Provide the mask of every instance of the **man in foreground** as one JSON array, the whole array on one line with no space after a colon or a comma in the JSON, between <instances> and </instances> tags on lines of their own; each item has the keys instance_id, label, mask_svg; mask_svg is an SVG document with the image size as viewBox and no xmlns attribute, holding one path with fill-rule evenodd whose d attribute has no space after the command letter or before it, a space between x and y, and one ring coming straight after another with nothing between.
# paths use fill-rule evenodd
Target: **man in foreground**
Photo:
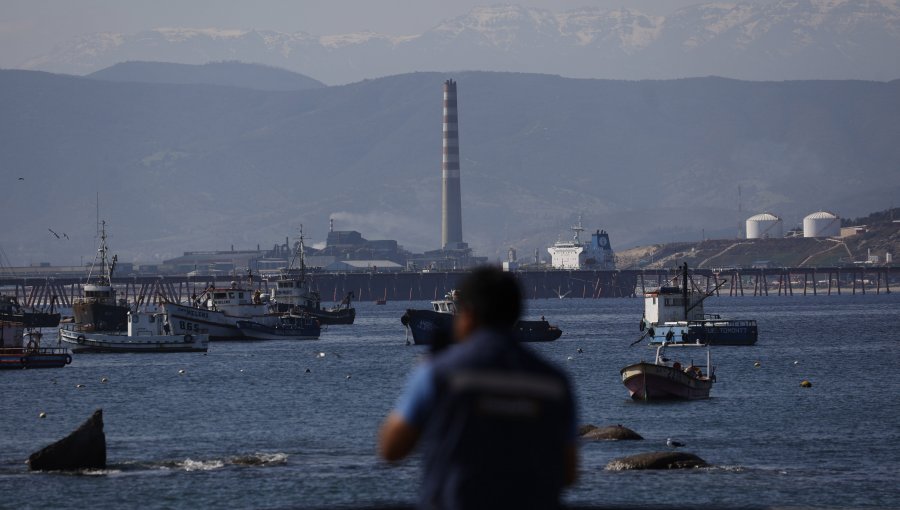
<instances>
[{"instance_id":1,"label":"man in foreground","mask_svg":"<svg viewBox=\"0 0 900 510\"><path fill-rule=\"evenodd\" d=\"M425 469L420 508L460 509L485 508L557 508L562 488L574 482L577 464L574 399L566 376L518 343L512 336L513 327L521 315L522 299L518 284L512 276L497 269L484 267L475 270L461 283L454 324L454 337L458 343L415 369L411 375L395 409L382 424L378 452L389 462L407 457L421 440L424 447Z\"/></svg>"}]
</instances>

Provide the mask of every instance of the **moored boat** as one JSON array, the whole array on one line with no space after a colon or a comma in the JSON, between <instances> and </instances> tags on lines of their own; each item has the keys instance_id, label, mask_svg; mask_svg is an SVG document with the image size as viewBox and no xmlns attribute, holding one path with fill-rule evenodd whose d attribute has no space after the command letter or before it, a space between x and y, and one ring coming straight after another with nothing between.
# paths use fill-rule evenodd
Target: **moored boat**
<instances>
[{"instance_id":1,"label":"moored boat","mask_svg":"<svg viewBox=\"0 0 900 510\"><path fill-rule=\"evenodd\" d=\"M261 340L283 339L304 340L314 340L319 338L321 330L320 322L312 317L292 315L288 314L280 317L274 324L268 325L249 320L237 320L237 326L246 338Z\"/></svg>"},{"instance_id":2,"label":"moored boat","mask_svg":"<svg viewBox=\"0 0 900 510\"><path fill-rule=\"evenodd\" d=\"M715 380L715 370L711 365L708 347L696 344L673 344L663 343L657 347L655 359L652 363L642 361L625 367L620 370L621 380L628 390L632 399L645 401L666 400L693 400L709 398L711 388ZM666 349L673 346L678 346L686 349L692 347L706 347L706 365L696 365L692 359L684 364L677 356L666 358Z\"/></svg>"},{"instance_id":3,"label":"moored boat","mask_svg":"<svg viewBox=\"0 0 900 510\"><path fill-rule=\"evenodd\" d=\"M108 248L105 227L105 220L101 224L100 243L97 256L98 260L92 265L87 284L83 288L83 296L75 300L73 307L74 323L78 329L89 332L98 331L123 331L127 329L129 307L126 300L117 298L115 289L112 285L112 277L117 261L117 256L113 256L111 260L108 259ZM91 282L94 274L98 275L95 281Z\"/></svg>"},{"instance_id":4,"label":"moored boat","mask_svg":"<svg viewBox=\"0 0 900 510\"><path fill-rule=\"evenodd\" d=\"M324 325L353 324L355 317L355 310L352 306L353 292L348 292L339 304L330 308L322 308L320 292L312 290L305 266L305 261L303 237L301 229L299 241L288 267L281 270L271 294L272 306L273 311L280 313L304 314L314 318Z\"/></svg>"},{"instance_id":5,"label":"moored boat","mask_svg":"<svg viewBox=\"0 0 900 510\"><path fill-rule=\"evenodd\" d=\"M451 337L453 316L456 312L456 291L451 291L441 300L431 301L432 309L407 309L400 321L406 328L416 345L430 345L436 341L445 341ZM542 342L553 341L559 338L563 332L557 326L549 324L542 316L541 320L519 320L514 327L514 335L520 342Z\"/></svg>"},{"instance_id":6,"label":"moored boat","mask_svg":"<svg viewBox=\"0 0 900 510\"><path fill-rule=\"evenodd\" d=\"M728 319L715 314L704 314L703 302L714 293L715 289L708 292L699 292L692 283L685 263L676 281L681 280L678 286L663 286L645 293L644 299L645 310L639 325L644 337L648 337L651 344L679 342L713 345L752 345L756 343L758 336L757 322L751 319Z\"/></svg>"},{"instance_id":7,"label":"moored boat","mask_svg":"<svg viewBox=\"0 0 900 510\"><path fill-rule=\"evenodd\" d=\"M16 297L4 295L0 295L0 321L15 322L19 322L26 328L49 328L58 326L61 318L60 314L53 311L52 302L50 312L38 310L34 308L28 309L20 305Z\"/></svg>"},{"instance_id":8,"label":"moored boat","mask_svg":"<svg viewBox=\"0 0 900 510\"><path fill-rule=\"evenodd\" d=\"M0 321L0 369L60 368L72 362L72 357L67 349L54 347L41 347L41 341L42 336L40 332L34 331L29 334L24 334L24 326L20 323Z\"/></svg>"},{"instance_id":9,"label":"moored boat","mask_svg":"<svg viewBox=\"0 0 900 510\"><path fill-rule=\"evenodd\" d=\"M208 348L209 335L204 333L173 334L164 313L129 312L127 333L105 332L87 332L74 329L60 328L59 335L61 340L71 345L74 353L123 353L138 352L161 353L186 352L206 352Z\"/></svg>"},{"instance_id":10,"label":"moored boat","mask_svg":"<svg viewBox=\"0 0 900 510\"><path fill-rule=\"evenodd\" d=\"M198 296L191 305L168 302L161 303L161 311L168 316L172 333L178 335L194 334L200 332L208 334L211 339L216 340L241 339L245 337L236 324L240 320L250 320L268 325L274 324L278 316L269 312L269 306L260 290L240 287L236 282L232 282L230 288L219 288L211 287Z\"/></svg>"}]
</instances>

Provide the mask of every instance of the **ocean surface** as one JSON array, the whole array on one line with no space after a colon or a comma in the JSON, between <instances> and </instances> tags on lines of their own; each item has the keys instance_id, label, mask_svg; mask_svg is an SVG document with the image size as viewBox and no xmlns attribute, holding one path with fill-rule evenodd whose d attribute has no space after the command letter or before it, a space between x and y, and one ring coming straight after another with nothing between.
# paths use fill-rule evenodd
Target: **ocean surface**
<instances>
[{"instance_id":1,"label":"ocean surface","mask_svg":"<svg viewBox=\"0 0 900 510\"><path fill-rule=\"evenodd\" d=\"M407 345L399 318L405 308L426 306L428 302L390 302L384 306L359 303L356 325L330 326L317 341L212 342L208 354L80 354L64 369L0 371L0 508L337 508L414 503L419 483L420 457L392 467L375 457L375 432L425 348ZM530 346L564 368L575 382L581 424L623 424L644 435L645 441L583 443L579 479L564 497L572 505L622 506L900 508L900 337L900 292L889 295L710 298L706 312L759 320L759 343L751 347L714 347L711 356L719 377L709 400L658 404L632 402L619 378L620 367L654 356L649 346L633 346L643 305L640 299L573 299L528 301L528 318L545 317L565 330L558 342ZM103 408L109 468L103 471L73 474L27 472L27 455L68 434L98 408ZM698 455L716 467L683 471L609 471L604 468L611 459L642 452L664 450L667 436L686 443L684 450ZM812 382L812 388L800 388L803 378Z\"/></svg>"}]
</instances>

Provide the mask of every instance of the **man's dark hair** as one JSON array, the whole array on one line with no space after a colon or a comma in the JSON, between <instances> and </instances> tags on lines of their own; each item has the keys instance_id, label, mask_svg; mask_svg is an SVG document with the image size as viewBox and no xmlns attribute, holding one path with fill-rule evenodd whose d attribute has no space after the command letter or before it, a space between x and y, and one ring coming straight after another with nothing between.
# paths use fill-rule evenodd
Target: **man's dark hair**
<instances>
[{"instance_id":1,"label":"man's dark hair","mask_svg":"<svg viewBox=\"0 0 900 510\"><path fill-rule=\"evenodd\" d=\"M490 266L482 266L471 271L462 281L458 289L459 293L458 300L460 308L467 308L471 310L477 323L481 326L493 329L511 329L518 320L522 311L522 294L517 281L511 274Z\"/></svg>"}]
</instances>

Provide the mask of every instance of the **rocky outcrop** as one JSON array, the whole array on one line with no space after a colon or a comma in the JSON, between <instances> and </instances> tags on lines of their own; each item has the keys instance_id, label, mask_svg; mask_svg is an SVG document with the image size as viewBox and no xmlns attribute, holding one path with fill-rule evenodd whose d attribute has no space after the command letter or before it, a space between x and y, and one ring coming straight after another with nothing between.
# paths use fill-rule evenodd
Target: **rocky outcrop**
<instances>
[{"instance_id":1,"label":"rocky outcrop","mask_svg":"<svg viewBox=\"0 0 900 510\"><path fill-rule=\"evenodd\" d=\"M645 439L641 435L630 429L621 425L616 425L600 427L589 424L579 428L579 435L582 440L591 441L614 440L641 440Z\"/></svg>"},{"instance_id":2,"label":"rocky outcrop","mask_svg":"<svg viewBox=\"0 0 900 510\"><path fill-rule=\"evenodd\" d=\"M611 460L606 467L607 470L632 470L655 469L685 469L692 468L707 467L708 463L694 454L682 452L649 452Z\"/></svg>"},{"instance_id":3,"label":"rocky outcrop","mask_svg":"<svg viewBox=\"0 0 900 510\"><path fill-rule=\"evenodd\" d=\"M29 469L34 470L49 471L53 470L62 471L67 471L87 469L104 469L106 465L106 443L103 428L102 409L98 409L93 415L76 430L64 438L32 454L28 459Z\"/></svg>"}]
</instances>

